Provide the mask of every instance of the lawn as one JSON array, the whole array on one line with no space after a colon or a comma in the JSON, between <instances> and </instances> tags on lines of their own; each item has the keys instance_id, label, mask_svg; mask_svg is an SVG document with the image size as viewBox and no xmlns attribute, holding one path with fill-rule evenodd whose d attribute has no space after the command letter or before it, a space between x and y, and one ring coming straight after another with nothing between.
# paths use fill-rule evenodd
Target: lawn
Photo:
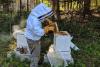
<instances>
[{"instance_id":1,"label":"lawn","mask_svg":"<svg viewBox=\"0 0 100 67\"><path fill-rule=\"evenodd\" d=\"M72 55L74 59L75 63L68 66L71 67L99 67L100 65L100 28L99 26L100 18L92 17L88 20L88 22L86 23L82 23L75 21L71 20L73 21L68 21L64 20L60 22L62 23L58 23L58 25L60 29L60 30L64 30L67 31L74 37L72 41L78 46L81 50L77 52L73 51L72 50ZM13 49L14 45L15 47L15 42L11 35L8 34L10 33L1 33L0 36L0 64L2 65L0 67L4 66L2 67L29 67L29 64L30 62L26 60L22 61L18 60L21 58L16 58L13 54L11 58L6 58L6 54L9 50ZM45 64L45 63L41 66L39 67L50 67L50 65L49 64ZM11 47L12 45L12 49Z\"/></svg>"},{"instance_id":2,"label":"lawn","mask_svg":"<svg viewBox=\"0 0 100 67\"><path fill-rule=\"evenodd\" d=\"M100 0L95 0L91 0L91 9L93 9L94 15L97 15L97 17L93 17L93 16L88 18L85 20L81 18L79 18L81 13L79 13L80 11L78 12L77 16L74 16L74 14L70 16L69 14L72 14L73 11L67 15L66 13L66 17L61 21L59 21L58 25L60 30L67 31L73 36L73 40L72 40L80 49L81 50L77 52L72 50L72 55L74 59L74 64L71 64L67 67L100 67ZM7 11L0 11L0 67L29 67L30 61L27 59L26 59L22 61L21 62L21 58L17 57L15 57L15 54L12 54L12 56L8 58L7 59L7 54L8 52L13 50L16 46L16 42L14 38L13 39L11 32L12 34L12 25L20 24L21 28L25 27L25 23L26 19L29 14L29 12L25 11L24 13L23 9L21 14L20 11L16 12L15 11L11 12ZM51 42L50 39L50 37L43 37L43 39L41 40L43 40L45 44L47 44ZM72 2L72 9L73 7L76 11L78 9L76 5L78 4L74 2ZM40 67L50 67L50 65L49 63L45 63L39 66ZM47 5L51 7L51 5L49 1L50 0L44 0L45 1L43 2ZM66 9L64 8L64 4L60 4L61 8L61 10L62 10ZM47 47L46 45L43 49L43 50L47 50L46 47ZM1 4L0 3L0 8L3 8ZM23 8L21 7L20 6L19 4L19 7L20 8ZM19 15L21 15L22 13L23 17ZM97 5L96 6L96 1L97 1ZM16 1L20 1L22 0L18 0ZM72 1L76 1L78 0L74 0ZM40 0L40 1L44 1L42 0ZM37 1L39 1L37 0L35 0ZM22 5L24 5L23 3ZM30 4L29 5L30 7ZM70 5L71 7L71 4Z\"/></svg>"}]
</instances>

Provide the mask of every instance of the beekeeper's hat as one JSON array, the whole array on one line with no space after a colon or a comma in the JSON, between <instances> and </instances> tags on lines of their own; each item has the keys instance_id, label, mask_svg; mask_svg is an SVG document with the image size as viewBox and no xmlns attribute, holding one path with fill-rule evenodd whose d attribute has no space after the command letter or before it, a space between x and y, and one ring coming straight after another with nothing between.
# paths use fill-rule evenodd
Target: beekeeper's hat
<instances>
[{"instance_id":1,"label":"beekeeper's hat","mask_svg":"<svg viewBox=\"0 0 100 67\"><path fill-rule=\"evenodd\" d=\"M51 8L47 7L44 3L40 3L40 4L36 6L36 7L32 9L31 14L32 15L36 17L40 20L42 20L47 17L53 15L53 12Z\"/></svg>"}]
</instances>

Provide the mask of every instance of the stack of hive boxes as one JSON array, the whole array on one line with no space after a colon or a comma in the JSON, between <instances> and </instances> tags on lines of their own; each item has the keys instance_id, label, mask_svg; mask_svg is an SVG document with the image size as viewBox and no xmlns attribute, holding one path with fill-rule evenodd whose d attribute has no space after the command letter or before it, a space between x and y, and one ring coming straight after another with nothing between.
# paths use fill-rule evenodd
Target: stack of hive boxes
<instances>
[{"instance_id":1,"label":"stack of hive boxes","mask_svg":"<svg viewBox=\"0 0 100 67\"><path fill-rule=\"evenodd\" d=\"M71 40L72 40L72 38L69 33L68 35L68 32L64 31L60 31L62 32L59 32L55 34L54 35L54 43L50 48L47 55L50 63L51 65L51 67L60 67L58 66L63 67L65 67L69 65L67 64L74 63L73 59L71 55L71 48L75 50L79 50L80 49L76 46L75 45Z\"/></svg>"}]
</instances>

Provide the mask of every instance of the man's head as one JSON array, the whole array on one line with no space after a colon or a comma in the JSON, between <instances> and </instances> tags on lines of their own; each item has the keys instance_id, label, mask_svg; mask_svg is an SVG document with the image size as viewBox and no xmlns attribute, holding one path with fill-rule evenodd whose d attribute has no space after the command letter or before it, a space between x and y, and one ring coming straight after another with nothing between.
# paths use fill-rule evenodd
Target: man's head
<instances>
[{"instance_id":1,"label":"man's head","mask_svg":"<svg viewBox=\"0 0 100 67\"><path fill-rule=\"evenodd\" d=\"M31 14L32 15L36 17L41 21L45 20L44 19L53 15L53 10L49 7L47 7L44 3L40 3L40 4L36 6L36 7L32 9Z\"/></svg>"}]
</instances>

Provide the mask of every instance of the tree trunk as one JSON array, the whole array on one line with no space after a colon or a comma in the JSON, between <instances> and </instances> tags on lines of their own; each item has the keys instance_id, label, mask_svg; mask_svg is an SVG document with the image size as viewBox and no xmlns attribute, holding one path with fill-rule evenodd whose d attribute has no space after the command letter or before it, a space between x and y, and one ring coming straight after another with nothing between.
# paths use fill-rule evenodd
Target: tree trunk
<instances>
[{"instance_id":1,"label":"tree trunk","mask_svg":"<svg viewBox=\"0 0 100 67\"><path fill-rule=\"evenodd\" d=\"M29 11L29 0L27 0L27 11Z\"/></svg>"},{"instance_id":2,"label":"tree trunk","mask_svg":"<svg viewBox=\"0 0 100 67\"><path fill-rule=\"evenodd\" d=\"M57 0L56 5L57 3L56 8L57 17L58 21L60 20L60 7L59 0Z\"/></svg>"},{"instance_id":3,"label":"tree trunk","mask_svg":"<svg viewBox=\"0 0 100 67\"><path fill-rule=\"evenodd\" d=\"M91 15L90 7L91 1L91 0L84 0L84 6L83 15L84 19L86 15Z\"/></svg>"},{"instance_id":4,"label":"tree trunk","mask_svg":"<svg viewBox=\"0 0 100 67\"><path fill-rule=\"evenodd\" d=\"M98 0L95 0L96 6L97 8L98 6Z\"/></svg>"},{"instance_id":5,"label":"tree trunk","mask_svg":"<svg viewBox=\"0 0 100 67\"><path fill-rule=\"evenodd\" d=\"M22 14L22 0L20 0L20 17Z\"/></svg>"}]
</instances>

